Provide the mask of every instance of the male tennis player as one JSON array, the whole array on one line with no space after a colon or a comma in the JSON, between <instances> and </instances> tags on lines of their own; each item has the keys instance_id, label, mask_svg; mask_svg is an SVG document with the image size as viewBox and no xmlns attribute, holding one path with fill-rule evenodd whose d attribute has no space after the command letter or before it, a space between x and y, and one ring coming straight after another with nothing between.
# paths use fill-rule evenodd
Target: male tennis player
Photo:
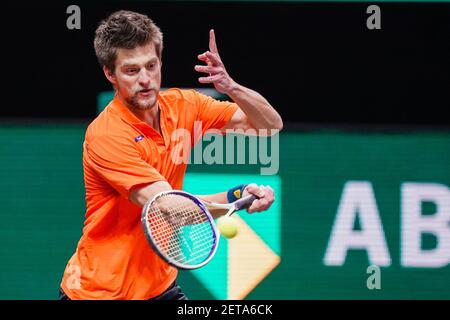
<instances>
[{"instance_id":1,"label":"male tennis player","mask_svg":"<svg viewBox=\"0 0 450 320\"><path fill-rule=\"evenodd\" d=\"M112 14L100 24L96 31L94 43L96 54L106 77L112 84L115 90L115 97L106 108L87 128L83 149L83 159L87 209L83 232L75 253L68 262L61 284L60 299L187 299L176 282L177 270L166 263L152 250L145 237L140 221L141 209L148 200L161 191L181 188L187 163L175 163L170 156L178 141L171 141L172 133L178 129L193 130L195 121L200 121L203 133L209 129L218 129L225 133L225 129L269 129L282 130L282 118L261 94L237 84L227 73L217 50L214 32L210 31L209 51L202 53L197 58L206 64L195 66L195 70L207 74L198 80L202 83L212 83L218 91L228 95L235 103L217 101L192 90L170 89L160 93L163 42L160 30L146 15L128 11L119 11ZM275 199L271 187L249 184L235 187L221 193L201 197L206 200L225 204L249 193L259 196L248 209L249 213L267 210Z\"/></svg>"}]
</instances>

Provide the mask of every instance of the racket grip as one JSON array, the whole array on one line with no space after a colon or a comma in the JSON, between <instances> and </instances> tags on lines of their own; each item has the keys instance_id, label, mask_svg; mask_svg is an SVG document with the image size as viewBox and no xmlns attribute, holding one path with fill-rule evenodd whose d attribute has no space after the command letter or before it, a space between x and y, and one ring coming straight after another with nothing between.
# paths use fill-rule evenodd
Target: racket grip
<instances>
[{"instance_id":1,"label":"racket grip","mask_svg":"<svg viewBox=\"0 0 450 320\"><path fill-rule=\"evenodd\" d=\"M239 210L250 207L254 200L258 199L258 197L254 195L250 195L246 197L238 200L235 202L235 206L236 210Z\"/></svg>"}]
</instances>

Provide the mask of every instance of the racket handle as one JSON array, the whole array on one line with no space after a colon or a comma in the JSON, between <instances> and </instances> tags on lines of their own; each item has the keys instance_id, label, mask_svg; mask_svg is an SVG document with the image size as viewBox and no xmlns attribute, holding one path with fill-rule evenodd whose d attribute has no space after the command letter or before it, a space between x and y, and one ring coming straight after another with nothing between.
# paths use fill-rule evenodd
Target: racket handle
<instances>
[{"instance_id":1,"label":"racket handle","mask_svg":"<svg viewBox=\"0 0 450 320\"><path fill-rule=\"evenodd\" d=\"M234 202L236 210L239 210L250 207L254 200L258 199L259 198L254 195L250 195L238 200Z\"/></svg>"}]
</instances>

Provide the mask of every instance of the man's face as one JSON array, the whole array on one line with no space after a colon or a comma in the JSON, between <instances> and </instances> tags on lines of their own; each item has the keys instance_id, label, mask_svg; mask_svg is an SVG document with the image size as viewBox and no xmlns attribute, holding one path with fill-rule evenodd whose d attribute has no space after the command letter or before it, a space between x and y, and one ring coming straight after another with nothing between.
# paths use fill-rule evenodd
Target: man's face
<instances>
[{"instance_id":1,"label":"man's face","mask_svg":"<svg viewBox=\"0 0 450 320\"><path fill-rule=\"evenodd\" d=\"M117 57L115 63L115 73L106 77L114 84L118 94L129 106L142 110L149 109L156 106L161 83L161 62L156 53L155 45L152 42L143 46L140 46L133 49L125 49L121 48L117 50Z\"/></svg>"}]
</instances>

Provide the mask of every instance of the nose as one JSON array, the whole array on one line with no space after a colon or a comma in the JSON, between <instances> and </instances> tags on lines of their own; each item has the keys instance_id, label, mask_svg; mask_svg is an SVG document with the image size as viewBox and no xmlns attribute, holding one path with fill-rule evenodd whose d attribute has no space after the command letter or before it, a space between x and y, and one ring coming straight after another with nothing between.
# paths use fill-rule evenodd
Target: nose
<instances>
[{"instance_id":1,"label":"nose","mask_svg":"<svg viewBox=\"0 0 450 320\"><path fill-rule=\"evenodd\" d=\"M144 68L140 71L138 80L140 85L141 86L145 88L146 88L150 85L151 81L151 79L150 72Z\"/></svg>"}]
</instances>

